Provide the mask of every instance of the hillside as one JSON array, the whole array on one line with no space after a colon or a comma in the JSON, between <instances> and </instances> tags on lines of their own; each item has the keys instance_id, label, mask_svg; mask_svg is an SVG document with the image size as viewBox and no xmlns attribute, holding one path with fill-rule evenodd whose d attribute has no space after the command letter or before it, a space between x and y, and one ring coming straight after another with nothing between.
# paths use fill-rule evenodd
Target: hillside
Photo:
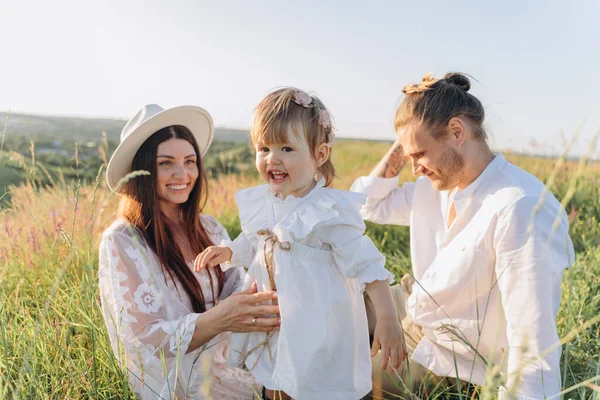
<instances>
[{"instance_id":1,"label":"hillside","mask_svg":"<svg viewBox=\"0 0 600 400\"><path fill-rule=\"evenodd\" d=\"M106 132L107 140L118 142L120 133L126 121L118 119L92 118L49 116L11 113L7 127L7 136L22 137L30 139L51 137L58 140L65 139L83 141L93 141L101 138L102 132ZM215 127L215 141L240 142L247 142L249 133L245 130L221 127ZM0 112L0 120L3 127L6 120L6 112Z\"/></svg>"}]
</instances>

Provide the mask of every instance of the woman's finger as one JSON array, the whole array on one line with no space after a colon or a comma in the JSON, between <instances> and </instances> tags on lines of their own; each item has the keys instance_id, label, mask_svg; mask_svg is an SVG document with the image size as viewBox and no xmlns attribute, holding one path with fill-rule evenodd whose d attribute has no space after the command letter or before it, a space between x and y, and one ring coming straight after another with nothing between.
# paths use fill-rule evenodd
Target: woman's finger
<instances>
[{"instance_id":1,"label":"woman's finger","mask_svg":"<svg viewBox=\"0 0 600 400\"><path fill-rule=\"evenodd\" d=\"M255 281L251 286L251 287L243 291L237 292L232 294L230 297L235 296L243 296L255 294L257 291L257 285ZM250 297L252 296L247 296Z\"/></svg>"},{"instance_id":2,"label":"woman's finger","mask_svg":"<svg viewBox=\"0 0 600 400\"><path fill-rule=\"evenodd\" d=\"M279 307L274 305L261 305L253 307L252 306L251 313L254 315L266 315L279 314Z\"/></svg>"},{"instance_id":3,"label":"woman's finger","mask_svg":"<svg viewBox=\"0 0 600 400\"><path fill-rule=\"evenodd\" d=\"M263 327L269 327L273 328L274 327L279 326L281 321L280 318L276 317L268 318L270 317L259 317L261 318L256 318L255 321L257 323L253 323L254 326Z\"/></svg>"},{"instance_id":4,"label":"woman's finger","mask_svg":"<svg viewBox=\"0 0 600 400\"><path fill-rule=\"evenodd\" d=\"M278 327L268 326L261 327L257 327L251 326L253 327L248 330L242 331L245 332L269 332L280 329Z\"/></svg>"},{"instance_id":5,"label":"woman's finger","mask_svg":"<svg viewBox=\"0 0 600 400\"><path fill-rule=\"evenodd\" d=\"M261 292L253 294L252 297L251 304L255 304L270 300L275 300L277 297L277 293L272 291L268 291L270 292Z\"/></svg>"}]
</instances>

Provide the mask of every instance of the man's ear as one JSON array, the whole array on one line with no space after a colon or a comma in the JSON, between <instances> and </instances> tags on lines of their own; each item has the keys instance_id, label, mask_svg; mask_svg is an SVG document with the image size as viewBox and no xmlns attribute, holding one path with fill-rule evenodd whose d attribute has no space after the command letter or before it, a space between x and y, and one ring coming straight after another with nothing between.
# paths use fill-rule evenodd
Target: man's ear
<instances>
[{"instance_id":1,"label":"man's ear","mask_svg":"<svg viewBox=\"0 0 600 400\"><path fill-rule=\"evenodd\" d=\"M317 166L318 167L319 167L325 163L329 158L331 149L330 150L330 146L326 143L322 143L317 147L317 151L315 153L315 159Z\"/></svg>"},{"instance_id":2,"label":"man's ear","mask_svg":"<svg viewBox=\"0 0 600 400\"><path fill-rule=\"evenodd\" d=\"M449 133L448 139L454 142L457 147L461 147L466 139L468 134L467 127L465 123L460 117L454 117L449 120L447 125L447 129Z\"/></svg>"}]
</instances>

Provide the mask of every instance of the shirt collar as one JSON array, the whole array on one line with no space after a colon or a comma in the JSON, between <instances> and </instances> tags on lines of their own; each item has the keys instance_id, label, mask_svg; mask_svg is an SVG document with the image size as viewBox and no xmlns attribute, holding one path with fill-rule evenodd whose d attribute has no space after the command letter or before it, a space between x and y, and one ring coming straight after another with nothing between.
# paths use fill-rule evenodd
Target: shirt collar
<instances>
[{"instance_id":1,"label":"shirt collar","mask_svg":"<svg viewBox=\"0 0 600 400\"><path fill-rule=\"evenodd\" d=\"M502 166L506 161L502 154L498 153L490 163L486 167L478 177L470 184L465 188L455 193L453 197L455 202L469 197L473 195L484 181L492 174Z\"/></svg>"}]
</instances>

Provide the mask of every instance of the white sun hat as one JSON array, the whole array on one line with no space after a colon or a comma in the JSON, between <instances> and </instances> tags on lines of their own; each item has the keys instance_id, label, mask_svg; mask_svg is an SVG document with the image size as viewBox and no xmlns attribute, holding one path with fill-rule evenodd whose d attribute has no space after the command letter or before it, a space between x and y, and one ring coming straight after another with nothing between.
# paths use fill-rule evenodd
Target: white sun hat
<instances>
[{"instance_id":1,"label":"white sun hat","mask_svg":"<svg viewBox=\"0 0 600 400\"><path fill-rule=\"evenodd\" d=\"M180 106L172 108L166 110L155 104L150 104L145 106L128 121L121 132L119 145L112 155L107 168L106 175L107 183L110 189L115 191L119 181L132 171L133 160L138 150L145 141L156 132L166 127L174 125L180 125L189 129L196 140L201 157L205 155L212 142L214 135L214 125L210 114L205 110L196 106Z\"/></svg>"}]
</instances>

